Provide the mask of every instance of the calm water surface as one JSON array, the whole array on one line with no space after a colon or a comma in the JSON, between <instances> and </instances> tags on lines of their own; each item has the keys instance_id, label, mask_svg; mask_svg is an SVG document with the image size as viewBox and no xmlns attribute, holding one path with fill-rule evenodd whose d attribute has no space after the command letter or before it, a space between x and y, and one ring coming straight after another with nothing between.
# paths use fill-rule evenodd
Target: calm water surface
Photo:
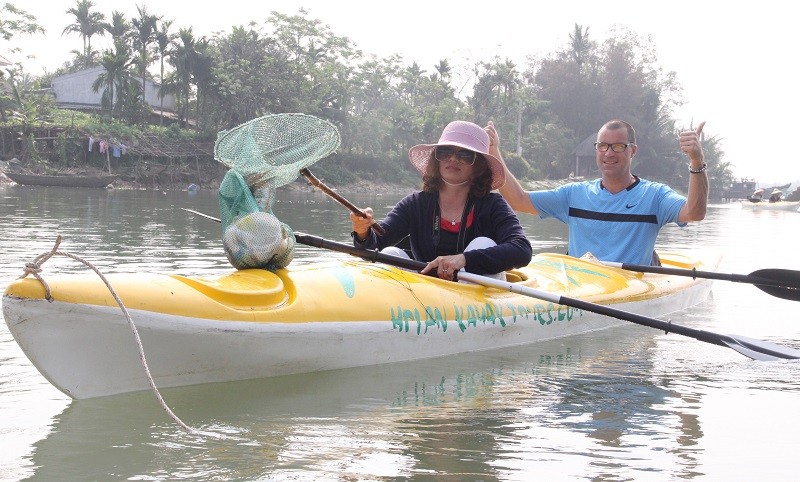
<instances>
[{"instance_id":1,"label":"calm water surface","mask_svg":"<svg viewBox=\"0 0 800 482\"><path fill-rule=\"evenodd\" d=\"M2 322L0 326L0 480L531 480L534 476L546 480L795 480L800 466L798 432L800 428L800 362L754 362L729 349L632 325L595 334L524 347L416 362L242 382L167 389L161 392L176 415L193 428L227 435L217 438L186 434L163 412L150 392L74 402L50 385L28 361ZM0 290L22 273L24 263L51 249L58 233L64 237L60 249L87 259L104 273L150 271L186 274L217 273L231 270L221 248L219 225L182 211L182 207L218 215L213 192L111 191L0 186ZM738 204L711 206L707 220L682 229L672 226L663 231L658 248L717 250L724 255L720 271L745 274L763 268L799 269L800 213L743 211ZM750 285L716 280L711 300L671 317L672 322L716 332L749 336L800 348L800 303L775 298ZM295 230L349 242L347 211L318 192L282 192L274 212ZM535 251L564 251L566 231L559 223L521 216ZM342 193L350 200L383 216L399 197ZM87 270L73 260L59 257L45 263L43 275ZM320 258L343 255L298 245L294 263L311 263Z\"/></svg>"}]
</instances>

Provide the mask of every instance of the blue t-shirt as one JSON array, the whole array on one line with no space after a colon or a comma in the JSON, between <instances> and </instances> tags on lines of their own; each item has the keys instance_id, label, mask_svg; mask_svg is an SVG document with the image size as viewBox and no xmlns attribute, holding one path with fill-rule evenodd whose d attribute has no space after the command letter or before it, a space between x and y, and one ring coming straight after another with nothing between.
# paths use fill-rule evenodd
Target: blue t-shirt
<instances>
[{"instance_id":1,"label":"blue t-shirt","mask_svg":"<svg viewBox=\"0 0 800 482\"><path fill-rule=\"evenodd\" d=\"M541 218L553 217L567 224L569 228L568 253L573 256L580 257L589 252L600 260L645 265L651 265L657 235L661 227L671 222L677 222L679 213L686 201L685 197L677 193L666 185L637 178L637 182L617 194L612 194L601 186L600 179L569 184L550 190L529 192L530 198ZM685 227L686 222L677 224Z\"/></svg>"}]
</instances>

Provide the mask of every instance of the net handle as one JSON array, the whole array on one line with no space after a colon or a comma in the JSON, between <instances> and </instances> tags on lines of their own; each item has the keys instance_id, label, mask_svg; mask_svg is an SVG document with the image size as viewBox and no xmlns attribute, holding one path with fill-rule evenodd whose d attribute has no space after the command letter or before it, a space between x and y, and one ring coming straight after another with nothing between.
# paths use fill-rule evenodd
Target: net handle
<instances>
[{"instance_id":1,"label":"net handle","mask_svg":"<svg viewBox=\"0 0 800 482\"><path fill-rule=\"evenodd\" d=\"M300 172L309 182L312 185L318 188L333 199L350 210L351 212L360 217L365 219L368 217L366 213L354 205L346 199L334 191L320 180L306 168L300 169ZM385 230L376 222L374 220L370 227L377 235L385 235Z\"/></svg>"}]
</instances>

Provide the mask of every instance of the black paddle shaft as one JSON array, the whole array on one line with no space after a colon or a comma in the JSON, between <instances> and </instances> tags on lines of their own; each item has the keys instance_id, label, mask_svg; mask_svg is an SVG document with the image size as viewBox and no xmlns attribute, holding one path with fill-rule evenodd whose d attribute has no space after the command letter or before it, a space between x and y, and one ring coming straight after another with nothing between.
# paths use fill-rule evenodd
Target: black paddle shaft
<instances>
[{"instance_id":1,"label":"black paddle shaft","mask_svg":"<svg viewBox=\"0 0 800 482\"><path fill-rule=\"evenodd\" d=\"M606 263L610 265L615 265L626 270L647 273L653 273L698 278L721 280L752 284L763 291L777 297L789 300L800 301L800 271L784 269L763 269L755 271L748 275L732 274L704 271L693 269L685 269L620 263Z\"/></svg>"},{"instance_id":2,"label":"black paddle shaft","mask_svg":"<svg viewBox=\"0 0 800 482\"><path fill-rule=\"evenodd\" d=\"M519 287L506 282L467 273L468 280L490 287L495 287L556 303L632 322L640 325L663 330L667 333L671 332L696 339L700 341L730 348L752 359L763 360L800 359L800 350L772 343L740 336L719 334L682 326L609 307L525 287ZM342 252L373 262L382 262L403 268L420 271L425 266L423 262L360 248L301 233L295 232L295 239L300 244ZM220 219L191 209L183 208L181 209L220 223Z\"/></svg>"},{"instance_id":3,"label":"black paddle shaft","mask_svg":"<svg viewBox=\"0 0 800 482\"><path fill-rule=\"evenodd\" d=\"M620 319L644 326L662 330L666 333L674 333L693 338L699 341L730 348L754 360L768 361L786 359L800 359L800 350L772 343L736 335L724 335L688 327L621 310L610 306L602 305L521 286L468 273L462 275L469 281L514 292L595 313ZM306 234L295 232L295 237L298 243L345 253L373 262L381 262L399 267L418 271L426 265L422 262L379 252L360 248Z\"/></svg>"}]
</instances>

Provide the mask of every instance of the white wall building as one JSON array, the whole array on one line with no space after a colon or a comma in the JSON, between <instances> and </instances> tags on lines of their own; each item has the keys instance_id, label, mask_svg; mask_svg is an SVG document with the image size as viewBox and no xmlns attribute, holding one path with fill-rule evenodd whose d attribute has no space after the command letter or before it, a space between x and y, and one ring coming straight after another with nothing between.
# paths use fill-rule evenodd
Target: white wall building
<instances>
[{"instance_id":1,"label":"white wall building","mask_svg":"<svg viewBox=\"0 0 800 482\"><path fill-rule=\"evenodd\" d=\"M58 107L82 109L99 109L101 105L101 100L103 88L95 92L92 88L93 83L104 70L100 65L77 72L63 75L53 78L51 86ZM160 110L162 102L158 95L158 86L149 80L145 81L145 100L156 111ZM175 111L175 99L173 95L169 94L164 96L163 107L165 111Z\"/></svg>"}]
</instances>

